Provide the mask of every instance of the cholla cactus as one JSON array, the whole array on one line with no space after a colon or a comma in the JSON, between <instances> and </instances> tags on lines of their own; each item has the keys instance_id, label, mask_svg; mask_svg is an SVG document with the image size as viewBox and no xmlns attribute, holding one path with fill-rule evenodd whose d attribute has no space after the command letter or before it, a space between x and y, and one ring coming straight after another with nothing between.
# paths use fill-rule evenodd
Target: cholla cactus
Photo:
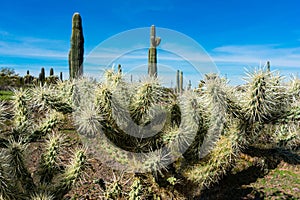
<instances>
[{"instance_id":1,"label":"cholla cactus","mask_svg":"<svg viewBox=\"0 0 300 200\"><path fill-rule=\"evenodd\" d=\"M66 141L64 136L57 134L51 134L53 135L49 135L45 145L45 152L42 154L40 164L40 169L39 173L40 177L40 182L43 183L47 184L51 183L54 177L59 171L59 154L61 153L63 145L64 145Z\"/></svg>"},{"instance_id":2,"label":"cholla cactus","mask_svg":"<svg viewBox=\"0 0 300 200\"><path fill-rule=\"evenodd\" d=\"M0 126L4 125L4 123L7 119L8 112L7 109L8 111L8 106L5 105L5 102L0 101Z\"/></svg>"},{"instance_id":3,"label":"cholla cactus","mask_svg":"<svg viewBox=\"0 0 300 200\"><path fill-rule=\"evenodd\" d=\"M198 183L201 188L208 187L215 183L219 181L224 174L229 170L234 162L240 151L239 140L239 135L241 134L237 128L237 127L233 126L228 129L225 134L221 136L219 140L216 142L215 146L212 150L209 155L209 160L207 161L201 162L198 164L189 168L184 171L184 175L190 180L194 182Z\"/></svg>"},{"instance_id":4,"label":"cholla cactus","mask_svg":"<svg viewBox=\"0 0 300 200\"><path fill-rule=\"evenodd\" d=\"M16 128L18 132L21 132L25 130L28 126L29 122L29 118L30 112L28 109L28 90L24 89L25 90L21 89L19 90L15 90L14 93L13 99L14 117L14 123Z\"/></svg>"},{"instance_id":5,"label":"cholla cactus","mask_svg":"<svg viewBox=\"0 0 300 200\"><path fill-rule=\"evenodd\" d=\"M9 143L7 150L7 162L9 166L11 169L11 174L14 178L16 182L15 185L18 189L20 191L24 190L25 191L25 195L29 195L31 191L35 191L35 185L31 176L25 164L24 153L26 149L26 145L22 144L22 142L21 141L17 142L12 139Z\"/></svg>"},{"instance_id":6,"label":"cholla cactus","mask_svg":"<svg viewBox=\"0 0 300 200\"><path fill-rule=\"evenodd\" d=\"M32 142L37 140L46 135L52 132L52 129L53 131L63 119L63 117L61 113L56 112L52 112L52 113L47 114L45 119L41 121L41 122L34 130L34 131L26 136L25 137L24 141L28 143L28 142Z\"/></svg>"},{"instance_id":7,"label":"cholla cactus","mask_svg":"<svg viewBox=\"0 0 300 200\"><path fill-rule=\"evenodd\" d=\"M9 174L7 170L6 170L8 166L6 163L7 161L7 156L3 154L5 153L2 150L0 153L0 157L2 162L0 164L0 195L4 200L13 199L17 199L13 196L15 196L15 192L16 192L13 185L11 183L11 177L9 177Z\"/></svg>"},{"instance_id":8,"label":"cholla cactus","mask_svg":"<svg viewBox=\"0 0 300 200\"><path fill-rule=\"evenodd\" d=\"M29 94L29 95L31 99L30 103L31 109L33 109L42 112L48 111L52 109L56 110L56 111L64 113L64 114L73 112L72 111L72 102L71 98L72 94L72 83L67 82L59 83L55 86L53 85L47 85L47 84L34 87L30 89Z\"/></svg>"},{"instance_id":9,"label":"cholla cactus","mask_svg":"<svg viewBox=\"0 0 300 200\"><path fill-rule=\"evenodd\" d=\"M274 118L278 117L285 108L283 107L285 102L289 99L283 99L284 94L280 87L279 83L281 79L273 73L265 70L266 69L257 69L252 73L248 73L248 90L246 93L245 104L244 108L245 108L244 112L246 113L247 120L252 124L256 122L261 123L267 122L274 119Z\"/></svg>"},{"instance_id":10,"label":"cholla cactus","mask_svg":"<svg viewBox=\"0 0 300 200\"><path fill-rule=\"evenodd\" d=\"M136 178L131 186L131 191L129 193L129 200L141 200L143 192L143 187L141 183L141 180L138 178Z\"/></svg>"},{"instance_id":11,"label":"cholla cactus","mask_svg":"<svg viewBox=\"0 0 300 200\"><path fill-rule=\"evenodd\" d=\"M210 118L209 127L207 133L201 146L199 154L200 158L204 157L213 149L215 144L223 133L228 119L228 114L232 114L229 111L229 107L234 107L230 105L234 102L228 100L230 99L228 90L226 86L226 82L217 76L213 74L209 76L207 74L205 81L205 89L203 93L202 99L206 102L207 106L211 113L209 117Z\"/></svg>"},{"instance_id":12,"label":"cholla cactus","mask_svg":"<svg viewBox=\"0 0 300 200\"><path fill-rule=\"evenodd\" d=\"M38 193L34 194L29 198L32 200L54 200L54 196L46 192L41 192L43 193Z\"/></svg>"},{"instance_id":13,"label":"cholla cactus","mask_svg":"<svg viewBox=\"0 0 300 200\"><path fill-rule=\"evenodd\" d=\"M0 191L0 196L4 199L61 199L82 176L82 172L86 163L85 151L81 150L74 152L74 158L72 163L63 170L61 169L62 163L58 163L64 141L64 137L55 134L50 137L49 134L57 131L57 128L64 117L61 113L54 111L50 101L45 100L59 97L63 94L56 92L54 98L52 92L58 88L52 88L44 89L48 86L45 85L41 87L42 94L34 99L31 91L21 89L15 91L15 95L13 99L12 119L9 118L10 115L6 114L7 108L2 103L0 109L1 121L11 120L11 129L5 130L6 137L0 139L1 146L0 153L1 157L0 168L0 184L2 184ZM37 168L38 173L32 172L28 169L27 164L28 159L27 148L32 142L42 142L47 134L49 137L46 144L46 150L41 156L41 160L40 164ZM34 181L33 177L40 174L40 181ZM61 182L55 180L60 173L62 178ZM37 114L39 118L36 119Z\"/></svg>"},{"instance_id":14,"label":"cholla cactus","mask_svg":"<svg viewBox=\"0 0 300 200\"><path fill-rule=\"evenodd\" d=\"M56 187L55 190L55 195L56 195L58 199L60 199L70 190L72 186L79 182L83 174L83 172L86 167L87 159L85 151L87 150L83 149L78 149L73 153L73 157L70 163L66 168L63 174L61 175L59 183Z\"/></svg>"},{"instance_id":15,"label":"cholla cactus","mask_svg":"<svg viewBox=\"0 0 300 200\"><path fill-rule=\"evenodd\" d=\"M299 122L300 116L299 101L300 87L297 78L290 83L283 83L280 75L264 69L259 69L248 75L247 85L238 90L228 85L225 79L219 77L215 74L206 75L202 83L201 90L196 91L188 90L178 94L169 89L164 87L155 79L151 78L136 84L125 83L121 73L108 70L105 75L107 80L99 84L94 80L82 79L60 82L56 85L39 87L17 92L14 101L14 122L12 131L8 130L5 134L13 136L12 139L1 138L0 145L4 159L0 166L0 194L3 198L12 199L18 199L17 195L23 195L27 198L47 198L61 199L82 177L87 161L85 149L74 150L70 164L61 168L60 155L65 152L64 137L57 133L60 122L65 119L63 114L73 113L72 123L80 134L81 141L92 147L90 151L104 164L109 164L117 169L131 173L145 173L133 181L130 190L116 177L111 184L107 184L103 195L107 198L116 199L125 198L138 199L147 198L147 193L142 190L148 187L155 187L166 193L178 194L174 185L188 184L187 179L202 188L211 187L230 171L239 157L241 151L246 154L248 149L243 147L259 146L283 149L297 150L299 143ZM38 173L40 180L34 182L25 162L27 144L38 141L44 142L46 137L45 149L42 153ZM1 107L0 114L4 113L2 121L6 120L6 107ZM174 177L175 182L167 177ZM37 120L37 114L41 119ZM164 189L159 187L165 185ZM49 193L44 192L49 189Z\"/></svg>"},{"instance_id":16,"label":"cholla cactus","mask_svg":"<svg viewBox=\"0 0 300 200\"><path fill-rule=\"evenodd\" d=\"M170 91L165 90L159 83L157 79L149 78L151 79L146 80L139 85L137 86L135 95L134 95L132 99L131 110L132 116L135 122L138 124L146 123L149 115L150 114L150 110L152 107L160 105L163 106L167 105L171 100L170 98L172 98Z\"/></svg>"}]
</instances>

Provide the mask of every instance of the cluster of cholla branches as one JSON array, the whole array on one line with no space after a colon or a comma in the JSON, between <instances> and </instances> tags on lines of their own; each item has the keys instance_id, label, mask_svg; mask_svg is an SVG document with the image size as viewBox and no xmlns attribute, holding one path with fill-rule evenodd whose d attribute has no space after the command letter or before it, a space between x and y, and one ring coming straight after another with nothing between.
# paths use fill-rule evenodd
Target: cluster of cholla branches
<instances>
[{"instance_id":1,"label":"cluster of cholla branches","mask_svg":"<svg viewBox=\"0 0 300 200\"><path fill-rule=\"evenodd\" d=\"M13 100L0 103L0 125L1 129L0 146L0 199L8 200L19 199L62 199L74 185L80 181L87 162L85 149L80 147L68 148L68 137L60 133L60 128L63 124L67 113L71 113L73 109L70 98L72 92L69 84L60 83L55 86L45 86L16 90L14 92ZM34 148L38 152L32 152ZM62 162L67 159L69 162ZM32 166L35 162L37 166Z\"/></svg>"},{"instance_id":2,"label":"cluster of cholla branches","mask_svg":"<svg viewBox=\"0 0 300 200\"><path fill-rule=\"evenodd\" d=\"M123 78L121 72L107 70L105 74L105 81L100 83L83 79L76 83L76 93L72 93L77 106L74 112L74 121L83 141L87 142L96 156L104 163L116 169L127 172L134 173L136 178L130 191L124 192L118 180L111 184L105 192L106 197L116 199L124 196L133 199L143 198L150 195L148 190L141 190L141 187L146 187L142 180L144 176L148 177L157 184L167 183L171 186L183 184L187 181L191 181L201 188L207 188L216 183L229 171L234 167L236 161L243 151L247 151L248 147L253 146L282 149L292 151L298 151L300 142L299 130L300 104L300 79L294 78L287 82L278 74L262 68L247 73L245 85L237 87L228 86L227 80L214 74L206 75L202 87L195 90L188 90L181 94L177 94L171 89L162 86L157 79L146 79L138 83L127 83Z\"/></svg>"},{"instance_id":3,"label":"cluster of cholla branches","mask_svg":"<svg viewBox=\"0 0 300 200\"><path fill-rule=\"evenodd\" d=\"M44 195L58 199L68 192L80 178L86 162L86 158L83 150L76 151L70 164L62 168L59 164L59 156L65 145L57 130L61 116L71 116L82 142L87 146L88 151L104 164L121 172L134 174L134 179L129 189L125 190L119 177L103 186L103 197L109 199L141 199L148 198L157 199L170 198L181 196L175 187L191 182L201 189L208 188L217 182L234 167L237 159L250 147L256 146L294 151L299 151L300 138L299 133L300 103L300 80L294 77L287 83L280 75L262 68L247 73L246 84L236 87L228 85L227 80L215 74L206 75L200 88L184 91L181 95L161 85L157 79L150 78L137 83L127 83L124 79L122 73L109 70L105 71L105 81L99 83L95 80L85 79L66 81L57 85L39 87L27 90L16 91L11 114L7 112L5 105L1 105L1 120L4 127L10 120L11 128L2 132L8 137L2 137L1 142L3 160L0 174L1 194L5 199L19 198L15 195L30 197ZM24 156L25 146L46 137L45 150L40 160L39 182L33 180L25 164ZM164 189L156 190L164 184ZM167 197L162 194L167 193Z\"/></svg>"}]
</instances>

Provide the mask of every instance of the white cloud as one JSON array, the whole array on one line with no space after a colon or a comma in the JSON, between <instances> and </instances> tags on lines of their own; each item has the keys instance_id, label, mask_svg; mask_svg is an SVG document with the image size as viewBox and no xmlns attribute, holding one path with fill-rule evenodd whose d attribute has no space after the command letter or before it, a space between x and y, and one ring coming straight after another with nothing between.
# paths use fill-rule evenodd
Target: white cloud
<instances>
[{"instance_id":1,"label":"white cloud","mask_svg":"<svg viewBox=\"0 0 300 200\"><path fill-rule=\"evenodd\" d=\"M41 38L27 37L18 37L10 34L10 33L1 30L0 35L3 37L0 41L0 56L24 57L27 58L41 58L54 59L63 60L67 59L68 53L68 47L65 41L57 40L53 40Z\"/></svg>"},{"instance_id":2,"label":"white cloud","mask_svg":"<svg viewBox=\"0 0 300 200\"><path fill-rule=\"evenodd\" d=\"M211 60L217 64L222 74L228 74L228 78L235 78L243 73L243 67L257 67L260 63L264 64L267 60L271 61L272 67L278 67L282 69L288 67L285 72L294 71L300 68L300 47L286 47L279 44L251 45L226 45L217 47L208 52L200 45L191 39L183 40L187 38L184 35L182 40L176 38L177 34L174 34L174 38L170 41L163 41L158 48L158 58L159 64L168 66L182 70L187 74L192 74L189 68L192 65L188 65L184 68L184 60L188 60L193 66L201 66L197 70L204 73L208 67L204 63L211 63ZM0 30L0 56L4 57L8 56L18 58L46 59L52 62L57 61L64 61L68 60L69 41L65 41L48 39L31 37L17 37L7 32ZM115 64L122 64L122 66L133 67L143 65L147 65L148 47L148 43L134 44L136 38L125 43L112 42L113 46L108 41L97 47L92 52L86 52L85 63L85 67L89 64L96 69L100 66L107 65L115 60ZM194 82L200 79L198 73L194 73L195 77ZM5 66L16 66L14 65L6 65L2 63Z\"/></svg>"},{"instance_id":3,"label":"white cloud","mask_svg":"<svg viewBox=\"0 0 300 200\"><path fill-rule=\"evenodd\" d=\"M247 65L253 65L257 66L257 64L261 62L264 63L270 60L272 65L280 67L300 67L300 47L283 47L277 44L267 44L265 45L231 45L218 47L212 50L211 55L213 59L216 63L222 63L227 65L230 64L235 65L240 64L244 66Z\"/></svg>"}]
</instances>

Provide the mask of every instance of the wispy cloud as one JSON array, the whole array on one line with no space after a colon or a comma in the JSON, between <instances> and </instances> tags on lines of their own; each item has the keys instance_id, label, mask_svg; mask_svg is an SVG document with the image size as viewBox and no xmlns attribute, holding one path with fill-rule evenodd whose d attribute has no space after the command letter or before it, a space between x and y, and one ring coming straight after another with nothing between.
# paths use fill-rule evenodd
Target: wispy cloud
<instances>
[{"instance_id":1,"label":"wispy cloud","mask_svg":"<svg viewBox=\"0 0 300 200\"><path fill-rule=\"evenodd\" d=\"M226 45L217 47L207 52L198 44L191 40L188 40L183 34L182 39L177 39L179 34L175 34L171 42L163 40L161 44L158 48L158 60L160 65L168 66L172 77L175 69L179 69L184 71L186 75L190 74L194 83L201 79L199 72L203 74L208 70L214 67L213 71L219 71L223 74L228 74L228 78L235 79L243 73L243 67L257 67L260 63L264 64L267 60L271 61L272 66L283 69L288 73L300 68L300 47L287 47L279 44L239 45ZM0 57L26 58L35 59L42 59L54 62L66 61L68 58L68 52L69 46L68 41L55 40L42 38L30 37L18 37L0 29ZM90 53L86 51L85 64L86 70L91 65L90 70L99 70L99 66L103 66L111 64L122 64L129 71L138 66L141 71L145 69L146 74L148 47L148 40L143 43L137 43L140 41L134 38L123 45L117 42L113 42L114 46L104 43L104 45L96 48ZM215 62L218 68L212 65L205 64ZM8 65L2 62L3 66L14 66L19 65ZM64 72L63 64L58 64L62 69ZM194 66L199 67L195 70L190 68ZM159 33L165 38L164 32ZM125 46L131 44L134 46ZM290 68L285 70L284 67Z\"/></svg>"},{"instance_id":2,"label":"wispy cloud","mask_svg":"<svg viewBox=\"0 0 300 200\"><path fill-rule=\"evenodd\" d=\"M271 61L272 65L280 67L300 67L300 47L284 47L278 44L267 44L265 45L231 45L218 47L212 50L210 53L214 61L218 63L229 64L237 65L237 64L245 66L246 65L253 65L257 66L258 63L262 62Z\"/></svg>"},{"instance_id":3,"label":"wispy cloud","mask_svg":"<svg viewBox=\"0 0 300 200\"><path fill-rule=\"evenodd\" d=\"M65 41L58 40L54 40L41 38L29 37L18 37L9 33L4 31L0 31L0 56L5 56L20 57L31 58L56 59L63 60L67 59L68 51L68 47Z\"/></svg>"}]
</instances>

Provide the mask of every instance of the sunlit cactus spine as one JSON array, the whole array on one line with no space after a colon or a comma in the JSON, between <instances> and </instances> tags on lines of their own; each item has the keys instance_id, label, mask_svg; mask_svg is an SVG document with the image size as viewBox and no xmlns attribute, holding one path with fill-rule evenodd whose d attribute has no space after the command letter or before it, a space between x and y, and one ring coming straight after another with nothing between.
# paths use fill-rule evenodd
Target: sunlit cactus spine
<instances>
[{"instance_id":1,"label":"sunlit cactus spine","mask_svg":"<svg viewBox=\"0 0 300 200\"><path fill-rule=\"evenodd\" d=\"M53 112L49 114L42 120L41 121L39 125L37 125L37 126L32 133L27 135L24 139L25 142L33 142L37 140L50 133L51 133L52 130L55 129L62 120L63 118L62 114L61 114L57 112Z\"/></svg>"},{"instance_id":2,"label":"sunlit cactus spine","mask_svg":"<svg viewBox=\"0 0 300 200\"><path fill-rule=\"evenodd\" d=\"M227 93L226 83L221 78L214 74L210 75L206 75L205 80L204 80L206 88L203 92L203 99L210 113L209 119L210 117L209 127L200 150L199 155L202 158L206 156L214 147L215 143L217 142L219 138L224 132L227 120L227 116L229 112L228 91Z\"/></svg>"},{"instance_id":3,"label":"sunlit cactus spine","mask_svg":"<svg viewBox=\"0 0 300 200\"><path fill-rule=\"evenodd\" d=\"M71 93L72 88L72 84L68 82L57 82L55 86L47 84L43 85L36 86L32 88L30 88L30 97L31 99L30 103L32 107L36 110L43 111L48 111L52 109L53 109L64 114L73 112L72 111L72 107L73 105L71 100L72 92Z\"/></svg>"},{"instance_id":4,"label":"sunlit cactus spine","mask_svg":"<svg viewBox=\"0 0 300 200\"><path fill-rule=\"evenodd\" d=\"M55 194L58 199L60 199L75 185L79 182L83 175L84 170L87 166L87 160L86 153L84 149L78 149L73 153L73 157L69 165L66 166L66 168L62 174L59 182L55 189Z\"/></svg>"},{"instance_id":5,"label":"sunlit cactus spine","mask_svg":"<svg viewBox=\"0 0 300 200\"><path fill-rule=\"evenodd\" d=\"M27 106L28 102L28 90L26 89L22 89L22 88L19 90L15 90L14 93L13 99L14 117L14 127L16 128L18 136L24 131L26 130L29 124L29 116L30 112Z\"/></svg>"},{"instance_id":6,"label":"sunlit cactus spine","mask_svg":"<svg viewBox=\"0 0 300 200\"><path fill-rule=\"evenodd\" d=\"M148 75L151 77L157 77L157 51L156 47L160 44L161 38L157 37L156 38L156 33L155 26L153 25L151 26L150 37L150 47L148 53Z\"/></svg>"},{"instance_id":7,"label":"sunlit cactus spine","mask_svg":"<svg viewBox=\"0 0 300 200\"><path fill-rule=\"evenodd\" d=\"M138 85L136 89L136 93L134 95L132 99L131 110L132 116L135 122L139 124L141 123L145 123L147 119L149 116L151 107L152 107L159 104L166 104L170 101L172 96L170 92L165 90L164 89L159 83L156 79L153 79L149 78L151 79L145 81Z\"/></svg>"},{"instance_id":8,"label":"sunlit cactus spine","mask_svg":"<svg viewBox=\"0 0 300 200\"><path fill-rule=\"evenodd\" d=\"M131 189L129 193L129 200L141 200L142 198L143 190L143 186L142 186L140 178L136 178L131 186Z\"/></svg>"},{"instance_id":9,"label":"sunlit cactus spine","mask_svg":"<svg viewBox=\"0 0 300 200\"><path fill-rule=\"evenodd\" d=\"M82 26L82 19L79 13L74 13L72 20L72 28L71 41L71 45L69 53L69 73L70 79L74 79L78 78L83 75L83 66L84 46L84 40Z\"/></svg>"},{"instance_id":10,"label":"sunlit cactus spine","mask_svg":"<svg viewBox=\"0 0 300 200\"><path fill-rule=\"evenodd\" d=\"M7 162L11 168L11 174L14 178L16 182L16 186L17 186L19 191L25 190L25 195L29 195L31 191L35 191L35 185L30 173L25 164L25 158L24 156L26 148L26 145L22 144L22 142L18 142L13 140L10 140L7 150L8 155L7 160Z\"/></svg>"},{"instance_id":11,"label":"sunlit cactus spine","mask_svg":"<svg viewBox=\"0 0 300 200\"><path fill-rule=\"evenodd\" d=\"M215 146L210 153L209 158L207 161L200 162L199 164L189 166L182 174L189 180L196 183L203 189L208 188L219 181L231 168L240 152L239 139L239 130L235 127L230 127L229 130L226 130L227 133L221 136L216 143Z\"/></svg>"},{"instance_id":12,"label":"sunlit cactus spine","mask_svg":"<svg viewBox=\"0 0 300 200\"><path fill-rule=\"evenodd\" d=\"M243 102L244 112L248 122L251 124L260 123L260 124L270 122L278 119L283 116L283 112L287 109L290 102L290 100L286 94L285 88L281 84L281 77L263 68L257 69L253 72L248 72L248 77L246 80L248 85Z\"/></svg>"},{"instance_id":13,"label":"sunlit cactus spine","mask_svg":"<svg viewBox=\"0 0 300 200\"><path fill-rule=\"evenodd\" d=\"M7 170L8 165L7 164L7 157L8 156L4 155L3 151L1 151L0 156L1 156L0 171L0 196L3 200L16 199L15 196L15 192L16 192L13 184L11 184L11 178L9 173Z\"/></svg>"},{"instance_id":14,"label":"sunlit cactus spine","mask_svg":"<svg viewBox=\"0 0 300 200\"><path fill-rule=\"evenodd\" d=\"M106 80L100 83L82 81L78 84L61 86L52 90L45 97L50 108L59 103L64 96L67 100L70 92L74 95L77 86L82 95L78 99L78 107L74 111L74 123L81 134L92 138L90 144L98 152L104 152L130 172L143 171L158 171L158 178L150 179L152 184L167 182L165 177L184 177L201 188L211 187L230 171L239 157L241 149L246 151L248 146L255 145L246 135L253 130L263 135L267 132L275 142L276 147L294 147L294 143L300 140L296 137L298 132L300 115L299 102L299 85L298 81L285 88L280 77L264 70L259 70L250 75L246 87L239 91L227 84L226 79L214 74L205 76L200 91L187 90L178 95L158 83L156 79L145 80L133 85L125 84L119 72L109 71L105 74ZM123 129L121 123L126 123L127 117L133 119L139 131L156 120L153 106L166 109L165 123L153 138L144 138L147 142L127 135L127 129ZM141 184L136 181L132 186L132 190L128 191L118 182L111 184L105 192L107 198L115 199L123 198L129 193L131 198L139 199ZM70 189L69 185L75 184L78 176L68 172L81 171L76 167L68 166L61 176L55 189L59 193L59 198ZM145 152L147 160L130 162L130 158L122 148L126 148L132 152ZM154 152L153 149L158 149L163 146L171 151L165 159L161 151ZM173 156L180 155L179 159L168 165L163 163L171 160L169 155ZM272 134L268 130L276 130L276 134ZM55 155L50 160L54 164ZM187 148L186 152L182 152L182 148ZM256 109L266 108L264 111ZM287 124L291 130L287 131ZM186 184L184 179L182 183L177 184ZM64 87L70 88L63 91ZM62 94L57 95L59 90ZM111 145L110 141L116 145ZM105 163L104 159L100 161Z\"/></svg>"},{"instance_id":15,"label":"sunlit cactus spine","mask_svg":"<svg viewBox=\"0 0 300 200\"><path fill-rule=\"evenodd\" d=\"M58 134L53 134L48 137L48 138L45 145L45 152L42 154L40 164L40 169L39 173L40 177L40 182L43 183L47 184L51 183L54 177L59 171L59 153L63 150L61 150L63 145L65 141L64 137Z\"/></svg>"},{"instance_id":16,"label":"sunlit cactus spine","mask_svg":"<svg viewBox=\"0 0 300 200\"><path fill-rule=\"evenodd\" d=\"M42 192L38 192L31 195L30 198L32 200L53 200L56 198L49 192L45 191L45 193L43 190Z\"/></svg>"},{"instance_id":17,"label":"sunlit cactus spine","mask_svg":"<svg viewBox=\"0 0 300 200\"><path fill-rule=\"evenodd\" d=\"M105 198L107 199L111 199L115 200L120 199L124 196L123 192L123 188L121 184L120 185L119 181L113 181L115 182L111 183L105 192Z\"/></svg>"}]
</instances>

